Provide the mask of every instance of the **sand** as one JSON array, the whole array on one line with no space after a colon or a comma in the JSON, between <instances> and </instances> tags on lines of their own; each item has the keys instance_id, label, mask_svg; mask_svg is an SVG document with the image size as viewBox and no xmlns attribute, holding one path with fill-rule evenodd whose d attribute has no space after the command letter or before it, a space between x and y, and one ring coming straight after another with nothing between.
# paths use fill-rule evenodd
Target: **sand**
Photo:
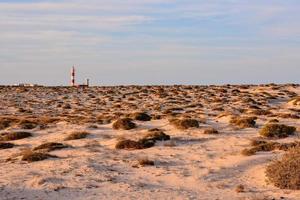
<instances>
[{"instance_id":1,"label":"sand","mask_svg":"<svg viewBox=\"0 0 300 200\"><path fill-rule=\"evenodd\" d=\"M296 135L281 139L276 139L277 142L289 142L298 140L300 121L295 116L300 116L300 105L291 103L300 93L300 85L253 85L249 86L201 86L197 87L187 86L164 86L92 87L87 89L63 88L38 88L0 87L0 113L2 117L13 117L27 119L38 119L42 117L51 117L59 119L43 128L39 126L30 130L22 130L17 123L5 128L0 133L15 131L29 131L34 135L28 138L12 141L17 146L13 148L0 150L0 199L38 199L71 199L75 200L122 199L190 199L216 200L247 199L251 200L266 199L300 199L300 191L284 190L277 188L267 181L265 175L265 168L273 159L281 156L284 151L259 152L252 156L241 155L242 150L249 147L249 140L260 137L258 132L268 120L276 118L283 124L294 126L298 128ZM121 138L137 139L153 128L159 128L172 137L170 141L158 141L153 148L138 150L116 150L115 145ZM58 157L30 163L21 160L19 153L26 149L30 149L46 142L59 142L72 146L68 148L49 152ZM150 121L135 121L137 128L130 130L114 130L111 125L117 118L136 111L143 111L157 118ZM264 110L269 110L271 114L257 116L257 127L240 129L228 123L233 115L250 116L254 104ZM177 129L169 122L169 118L186 116L199 119L201 127L184 130ZM80 130L90 132L87 138L65 141L63 140L70 132ZM137 160L147 158L154 161L154 166L140 166ZM219 134L211 135L203 134L206 127L212 127L218 130ZM244 192L236 192L238 185L244 185ZM295 115L287 117L280 117L282 113ZM99 115L108 120L104 122L99 120ZM252 103L249 98L253 99L260 104ZM64 108L64 104L69 104L71 108Z\"/></svg>"}]
</instances>

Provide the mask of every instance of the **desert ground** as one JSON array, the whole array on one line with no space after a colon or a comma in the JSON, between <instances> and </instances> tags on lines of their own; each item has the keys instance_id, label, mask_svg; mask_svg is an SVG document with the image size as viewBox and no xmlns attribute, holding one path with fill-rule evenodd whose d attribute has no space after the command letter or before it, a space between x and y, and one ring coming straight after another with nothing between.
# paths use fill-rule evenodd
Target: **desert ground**
<instances>
[{"instance_id":1,"label":"desert ground","mask_svg":"<svg viewBox=\"0 0 300 200\"><path fill-rule=\"evenodd\" d=\"M295 200L300 199L300 178L290 182L269 178L279 174L278 170L268 166L289 152L300 146L300 85L294 84L277 85L273 84L257 85L187 86L178 85L170 86L126 86L81 88L71 87L14 87L4 86L0 87L0 200L22 199L35 200L58 199L87 200L110 199L173 199L228 200ZM277 131L273 126L280 125L287 126Z\"/></svg>"}]
</instances>

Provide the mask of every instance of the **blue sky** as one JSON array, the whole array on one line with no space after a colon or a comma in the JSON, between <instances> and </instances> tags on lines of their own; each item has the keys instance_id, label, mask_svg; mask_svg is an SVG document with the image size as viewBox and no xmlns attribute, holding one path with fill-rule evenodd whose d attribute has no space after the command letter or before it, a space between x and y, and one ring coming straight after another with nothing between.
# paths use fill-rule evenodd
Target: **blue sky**
<instances>
[{"instance_id":1,"label":"blue sky","mask_svg":"<svg viewBox=\"0 0 300 200\"><path fill-rule=\"evenodd\" d=\"M0 1L0 84L9 84L21 82L29 82L50 85L61 85L69 83L69 72L72 65L76 65L78 72L78 82L82 82L88 76L94 85L145 84L213 84L236 83L266 83L270 82L281 83L291 82L299 83L300 67L300 4L299 0L147 0L101 0L11 1Z\"/></svg>"}]
</instances>

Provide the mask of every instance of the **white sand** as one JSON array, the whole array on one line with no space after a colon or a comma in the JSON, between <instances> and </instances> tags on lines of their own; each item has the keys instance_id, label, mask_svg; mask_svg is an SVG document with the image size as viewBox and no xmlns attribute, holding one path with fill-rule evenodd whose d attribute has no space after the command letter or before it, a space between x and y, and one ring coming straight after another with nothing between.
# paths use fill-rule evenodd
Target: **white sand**
<instances>
[{"instance_id":1,"label":"white sand","mask_svg":"<svg viewBox=\"0 0 300 200\"><path fill-rule=\"evenodd\" d=\"M260 152L253 156L244 156L240 154L242 149L249 147L249 140L259 136L258 131L269 118L262 116L257 120L259 127L237 130L228 124L229 117L208 116L207 113L215 113L207 108L203 115L207 120L207 124L202 124L200 129L190 129L186 131L177 130L165 119L146 122L136 122L139 128L128 131L116 131L112 129L112 125L98 125L99 129L88 129L86 125L74 125L63 122L44 130L33 129L34 137L13 141L18 146L11 149L0 150L1 163L0 168L0 200L13 199L71 199L75 200L122 199L205 199L211 200L252 199L260 199L267 197L291 199L295 200L300 199L300 191L284 190L279 189L266 182L266 178L264 173L265 167L272 159L283 154L283 151L267 152ZM114 150L118 137L131 138L139 138L148 128L162 128L165 133L170 135L175 146L171 147L164 146L165 142L158 142L155 147L142 150ZM74 147L50 152L50 153L59 157L37 162L29 163L22 161L18 157L13 161L6 162L6 159L26 148L31 148L45 142L62 142ZM86 130L92 134L84 139L69 141L63 141L66 133L74 130ZM273 104L277 112L288 112L292 105L288 102L290 98L286 97ZM155 166L137 167L137 159L146 157L155 161ZM203 128L211 126L219 130L220 134L216 135L203 135ZM300 119L280 119L281 123L300 127ZM276 141L285 142L297 140L297 135ZM235 190L241 183L245 188L245 192L238 194ZM299 88L284 88L300 93ZM256 88L249 91L261 92ZM273 92L263 87L264 91ZM1 110L7 112L8 108ZM1 103L3 109L5 103ZM210 104L205 107L213 106Z\"/></svg>"}]
</instances>

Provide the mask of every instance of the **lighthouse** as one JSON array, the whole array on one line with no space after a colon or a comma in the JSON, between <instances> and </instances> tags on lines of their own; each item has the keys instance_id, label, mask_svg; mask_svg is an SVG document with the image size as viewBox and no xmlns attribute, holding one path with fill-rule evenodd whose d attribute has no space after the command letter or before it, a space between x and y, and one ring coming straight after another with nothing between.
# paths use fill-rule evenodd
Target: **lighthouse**
<instances>
[{"instance_id":1,"label":"lighthouse","mask_svg":"<svg viewBox=\"0 0 300 200\"><path fill-rule=\"evenodd\" d=\"M75 67L73 66L71 70L71 86L73 86L74 88L75 84Z\"/></svg>"},{"instance_id":2,"label":"lighthouse","mask_svg":"<svg viewBox=\"0 0 300 200\"><path fill-rule=\"evenodd\" d=\"M71 85L72 87L85 88L89 87L90 81L90 79L86 79L86 83L82 84L76 84L76 78L75 80L76 75L76 71L74 65L71 70Z\"/></svg>"}]
</instances>

